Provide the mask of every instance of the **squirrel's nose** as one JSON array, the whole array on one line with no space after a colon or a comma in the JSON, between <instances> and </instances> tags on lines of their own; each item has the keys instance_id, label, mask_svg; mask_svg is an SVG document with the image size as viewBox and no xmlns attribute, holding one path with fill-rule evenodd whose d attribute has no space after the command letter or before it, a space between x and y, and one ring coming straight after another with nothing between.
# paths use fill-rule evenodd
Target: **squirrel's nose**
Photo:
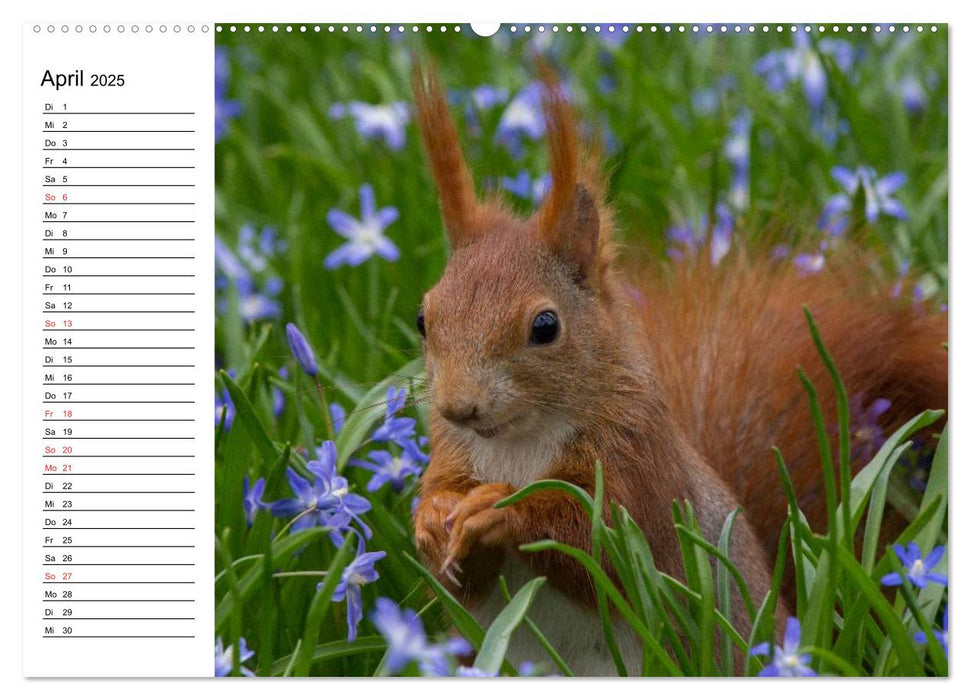
<instances>
[{"instance_id":1,"label":"squirrel's nose","mask_svg":"<svg viewBox=\"0 0 971 700\"><path fill-rule=\"evenodd\" d=\"M443 402L439 407L439 411L443 417L455 423L464 424L477 418L479 414L479 408L477 403L472 400L452 400L454 401Z\"/></svg>"}]
</instances>

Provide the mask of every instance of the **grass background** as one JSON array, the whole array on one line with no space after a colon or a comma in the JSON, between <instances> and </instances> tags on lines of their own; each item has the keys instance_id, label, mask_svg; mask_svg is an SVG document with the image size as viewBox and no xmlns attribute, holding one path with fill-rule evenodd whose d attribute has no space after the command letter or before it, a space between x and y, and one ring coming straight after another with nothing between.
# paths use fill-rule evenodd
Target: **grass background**
<instances>
[{"instance_id":1,"label":"grass background","mask_svg":"<svg viewBox=\"0 0 971 700\"><path fill-rule=\"evenodd\" d=\"M217 630L227 641L246 636L260 674L283 673L287 657L307 634L306 620L318 578L273 576L281 570L326 571L335 551L319 532L270 542L282 524L263 512L249 529L241 508L242 478L268 477L267 500L288 496L283 466L297 464L326 436L317 393L290 357L283 332L285 322L296 322L316 349L329 398L349 408L374 404L388 383L403 384L418 371L420 344L412 325L423 292L435 283L448 257L434 191L412 123L401 151L358 135L351 120L328 116L334 103L408 101L411 52L434 56L446 86L460 93L485 83L516 93L535 79L532 56L540 52L567 81L582 121L605 139L619 234L633 250L664 257L668 227L708 214L729 197L733 167L724 154L733 119L746 110L752 117L747 204L733 209L734 235L789 244L795 252L815 250L823 236L816 223L826 201L841 190L830 174L832 166L872 166L880 176L901 170L908 182L896 195L909 211L907 222L882 216L859 235L880 264L861 273L894 277L905 259L924 289L944 304L947 284L947 32L837 32L811 33L816 48L823 37L847 42L853 49L853 67L844 73L820 51L827 78L826 107L843 126L834 140L819 134L799 80L773 93L754 64L769 51L792 48L792 33L702 32L635 32L619 43L588 32L511 32L508 26L487 40L449 26L445 32L354 32L227 32L217 33L217 46L228 58L227 98L240 106L216 148L216 231L232 249L243 225L273 226L284 246L257 277L283 280L278 317L257 323L246 323L231 293L217 318L216 367L234 370L240 394L232 429L217 431ZM378 582L365 587L365 610L376 594L419 608L428 603L426 585L410 562L410 490L369 495L374 509L366 518L376 534L367 548L387 550ZM401 216L386 232L403 254L397 264L374 258L359 267L325 270L321 261L343 241L326 223L327 212L335 207L359 216L359 186L373 185L378 206L396 206ZM495 139L503 105L479 114L472 124L460 102L455 108L470 164L481 188L495 187L498 179L527 169L535 179L545 172L545 144L526 140L518 158ZM358 644L346 646L342 603L330 606L314 633L318 643L335 645L309 668L316 674L362 675L379 672L383 646L365 621ZM862 672L939 671L941 667L880 662L881 646L863 634L849 663ZM926 94L923 110L908 112L898 86L908 76L917 79ZM453 623L443 602L432 602L424 615L426 629L440 632ZM368 474L350 467L344 473L361 494ZM944 522L934 510L928 543L943 538ZM272 411L273 389L284 391L285 409L279 417ZM338 442L343 460L361 441ZM376 420L381 407L361 414L363 426ZM718 96L707 109L698 105L714 89ZM888 624L867 608L877 628ZM290 380L277 377L280 367L289 367ZM531 205L508 195L525 213Z\"/></svg>"}]
</instances>

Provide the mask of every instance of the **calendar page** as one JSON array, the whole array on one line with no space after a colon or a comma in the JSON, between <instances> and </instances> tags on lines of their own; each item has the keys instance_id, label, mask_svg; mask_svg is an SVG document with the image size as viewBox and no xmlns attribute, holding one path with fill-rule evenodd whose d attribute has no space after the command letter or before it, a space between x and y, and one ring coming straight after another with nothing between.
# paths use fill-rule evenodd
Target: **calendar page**
<instances>
[{"instance_id":1,"label":"calendar page","mask_svg":"<svg viewBox=\"0 0 971 700\"><path fill-rule=\"evenodd\" d=\"M22 165L23 675L27 677L949 677L949 297L949 25L945 23L659 23L126 22L100 21L29 21L23 25Z\"/></svg>"}]
</instances>

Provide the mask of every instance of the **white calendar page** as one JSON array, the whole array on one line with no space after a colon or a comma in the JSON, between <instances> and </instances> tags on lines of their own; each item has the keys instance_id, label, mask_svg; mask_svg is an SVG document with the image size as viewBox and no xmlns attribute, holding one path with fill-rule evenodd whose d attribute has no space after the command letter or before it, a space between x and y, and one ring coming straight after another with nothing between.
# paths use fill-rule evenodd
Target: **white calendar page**
<instances>
[{"instance_id":1,"label":"white calendar page","mask_svg":"<svg viewBox=\"0 0 971 700\"><path fill-rule=\"evenodd\" d=\"M567 75L586 73L578 103L609 113L615 101L644 99L645 93L610 92L619 71L638 72L631 43L601 41L612 19L630 20L628 42L683 30L684 52L702 70L659 79L678 100L670 121L647 121L663 135L684 119L684 138L703 133L710 146L686 149L679 164L652 171L650 188L667 180L662 220L697 225L708 204L709 168L726 168L725 197L734 162L726 144L740 93L770 81L753 67L764 54L796 44L778 40L736 53L706 44L705 26L683 20L724 18L724 5L708 1L697 8L639 8L608 1L566 17L561 7L498 3L459 10L441 3L326 8L309 3L286 8L245 1L217 9L176 1L165 8L37 6L26 9L5 44L22 58L22 128L7 127L10 154L5 191L22 190L22 223L4 261L5 297L22 299L20 360L7 367L21 383L21 459L11 461L9 533L20 515L21 571L3 577L10 642L4 665L21 655L22 666L3 671L17 697L56 693L167 697L174 691L211 692L212 686L136 681L221 675L328 676L325 692L412 692L396 678L365 686L338 676L389 675L386 653L392 629L379 627L378 598L421 614L426 645L445 644L457 636L455 618L402 554L414 555L410 515L417 475L370 490L371 472L350 462L376 461L367 445L383 421L388 384L414 395L415 313L440 251L440 220L412 114L399 150L394 110L362 125L353 103L387 105L411 99L406 57L417 33L434 48L478 183L525 211L543 191L543 143L527 135L525 156L493 136L504 110L530 81L536 67L512 47L533 44ZM341 548L325 532L288 539L303 512L279 505L299 492L286 467L314 486L313 462L333 436L349 491L366 498L364 554L383 552L372 573L362 564L360 617L353 620L350 597L336 593L321 617L318 595ZM948 33L945 64L951 68L943 126L921 113L907 114L909 141L886 147L878 176L947 154L947 167L936 187L951 191L946 228L956 233L967 218L960 192L969 155L961 127L968 92L952 77L967 71L965 28L945 7L922 7ZM912 3L884 3L879 15L833 3L786 7L741 1L732 13L788 40L790 27L890 22L917 27ZM962 342L965 327L964 238L956 234L942 245L949 269L951 383L950 447L954 466L964 454ZM347 241L331 211L364 221L369 200L375 213L392 206L399 216L382 231L400 249L397 261L373 252L361 268L325 262ZM926 94L940 95L929 69L883 36L853 57L856 63L883 55L886 101L901 99L897 79L918 74ZM884 148L871 137L864 155L853 146L805 164L821 205L838 190L829 173L833 163L859 165ZM470 18L484 35L503 19L488 61L449 56L448 41L476 41ZM484 120L474 123L468 90L505 79L510 88ZM421 685L420 692L482 696L495 694L488 681L465 680ZM333 403L352 416L376 406L350 455ZM753 149L779 146L756 135L778 116L774 91L754 111ZM561 53L537 18L599 48ZM932 690L946 696L961 684L961 644L948 655L950 681ZM959 550L950 548L941 570L960 588L966 566ZM620 161L635 170L677 150L662 140L656 152ZM617 191L621 210L636 212L646 190ZM235 682L230 692L265 698L267 686L250 680ZM809 101L802 73L784 87L800 105ZM743 690L776 698L779 686L752 678ZM294 323L320 369L305 372L306 349L286 334ZM643 681L596 687L643 697ZM813 120L809 116L791 129L844 128L838 121ZM235 384L251 401L258 428L229 390ZM879 687L888 697L913 696L910 682ZM719 84L716 77L743 64L753 75ZM474 656L449 655L447 673L474 664ZM705 114L699 87L712 87L718 108ZM280 542L289 549L267 567L259 557ZM966 480L955 465L950 479L952 505ZM943 128L945 147L927 146L927 129ZM819 689L799 682L786 692L816 698ZM967 531L960 508L951 509L950 529ZM418 420L417 444L422 416L410 402L399 415ZM898 115L888 108L875 132L883 133ZM932 636L941 630L943 602L930 621ZM533 673L517 664L501 667L499 675ZM390 441L383 448L400 462L406 451ZM559 672L545 654L537 675ZM779 205L765 190L752 207ZM903 198L913 220L922 198ZM620 144L636 142L620 118ZM413 211L426 206L431 214L415 224ZM854 140L856 123L835 138ZM584 693L592 685L559 679ZM233 258L247 274L232 278ZM504 687L529 692L517 679ZM547 581L536 600L553 594ZM263 496L250 489L265 479Z\"/></svg>"},{"instance_id":2,"label":"white calendar page","mask_svg":"<svg viewBox=\"0 0 971 700\"><path fill-rule=\"evenodd\" d=\"M209 406L213 317L212 276L212 27L208 24L75 24L33 24L24 26L24 266L32 275L25 287L24 356L24 500L30 507L24 525L24 669L27 676L211 675L212 590L212 435ZM141 651L121 666L112 662L134 645ZM162 656L172 661L164 670L156 665Z\"/></svg>"}]
</instances>

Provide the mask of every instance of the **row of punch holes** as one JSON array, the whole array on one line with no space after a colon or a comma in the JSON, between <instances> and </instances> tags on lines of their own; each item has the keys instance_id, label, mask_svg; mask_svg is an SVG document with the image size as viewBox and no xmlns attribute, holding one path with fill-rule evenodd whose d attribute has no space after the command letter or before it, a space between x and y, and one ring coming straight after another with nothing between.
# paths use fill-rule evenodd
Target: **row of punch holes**
<instances>
[{"instance_id":1,"label":"row of punch holes","mask_svg":"<svg viewBox=\"0 0 971 700\"><path fill-rule=\"evenodd\" d=\"M51 35L59 31L64 34L72 32L79 34L86 32L92 34L100 33L109 34L113 32L123 35L126 31L136 35L141 31L149 34L156 30L162 34L170 32L178 34L184 31L191 34L197 32L197 27L191 24L187 25L176 24L170 25L163 24L157 25L148 24L144 25L133 24L129 25L120 24L114 26L107 24L100 27L93 24L86 27L80 24L72 26L65 24L58 27L52 24L45 27L38 25L33 25L33 32L38 34L45 30ZM210 26L204 24L198 28L204 34L210 31Z\"/></svg>"},{"instance_id":2,"label":"row of punch holes","mask_svg":"<svg viewBox=\"0 0 971 700\"><path fill-rule=\"evenodd\" d=\"M856 31L865 33L871 30L877 33L885 31L893 33L899 29L897 25L815 25L695 24L670 24L652 25L630 24L558 25L513 25L504 28L510 33L553 32L608 34L633 33L707 33L736 34L761 32L765 33L791 31L849 33ZM343 33L420 33L423 29L426 33L451 31L458 33L463 31L462 25L350 25L253 25L239 25L217 26L216 31L272 33L284 32ZM911 31L924 32L924 25L900 25L899 31L906 33ZM939 27L931 25L928 31L937 32Z\"/></svg>"},{"instance_id":3,"label":"row of punch holes","mask_svg":"<svg viewBox=\"0 0 971 700\"><path fill-rule=\"evenodd\" d=\"M762 33L791 31L847 33L872 31L877 33L898 31L897 25L839 25L723 24L650 24L538 25L521 25L511 24L504 29L511 33L552 32L608 34L623 33L664 33L725 34ZM373 25L240 25L216 26L216 31L243 32L298 33L393 33L401 34L439 31L461 33L464 28L460 25ZM34 25L33 32L62 33L126 33L151 32L195 33L196 25L122 25L84 26L79 24L72 27L65 24L59 27L52 25ZM905 33L926 31L923 25L900 25L898 30ZM200 25L199 30L203 33L209 33L210 25ZM938 26L932 25L927 28L930 32L938 32Z\"/></svg>"}]
</instances>

